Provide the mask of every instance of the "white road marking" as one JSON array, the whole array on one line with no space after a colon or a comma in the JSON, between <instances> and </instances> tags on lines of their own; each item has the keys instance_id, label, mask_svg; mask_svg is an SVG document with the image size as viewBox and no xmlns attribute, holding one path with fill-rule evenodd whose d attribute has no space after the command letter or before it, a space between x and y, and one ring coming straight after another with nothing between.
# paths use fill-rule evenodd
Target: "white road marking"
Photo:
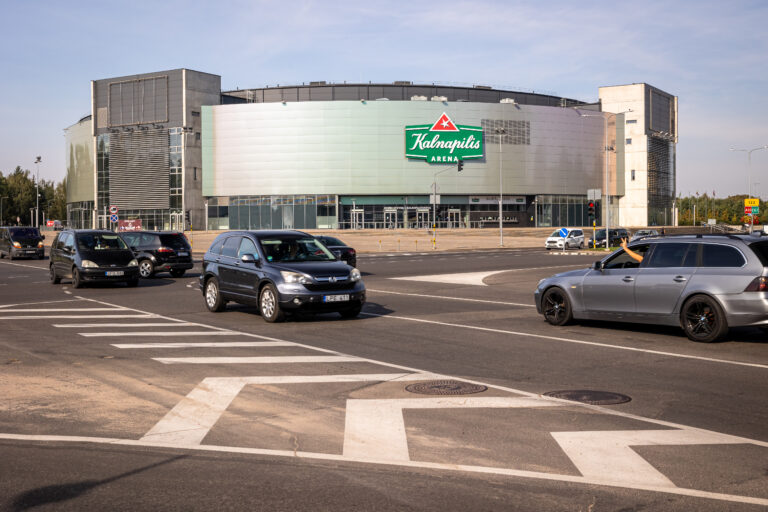
<instances>
[{"instance_id":1,"label":"white road marking","mask_svg":"<svg viewBox=\"0 0 768 512\"><path fill-rule=\"evenodd\" d=\"M361 315L384 318L395 320L401 320L431 324L489 332L542 339L616 349L695 360L759 368L764 369L768 369L768 365L764 364L737 361L713 358L669 352L646 349L581 340L522 332L491 328L471 325L450 323L424 319L378 314L366 312L360 312Z\"/></svg>"},{"instance_id":2,"label":"white road marking","mask_svg":"<svg viewBox=\"0 0 768 512\"><path fill-rule=\"evenodd\" d=\"M291 346L296 346L296 343L285 341L286 342L277 341L273 342L265 341L259 341L257 342L214 342L192 343L155 343L133 344L112 344L112 346L122 349L142 349L147 348L151 349L160 348L207 348L205 347L216 348L243 347L268 347Z\"/></svg>"},{"instance_id":3,"label":"white road marking","mask_svg":"<svg viewBox=\"0 0 768 512\"><path fill-rule=\"evenodd\" d=\"M675 487L675 484L634 451L630 446L663 445L740 444L740 440L724 435L692 430L640 430L636 431L606 431L552 432L551 434L584 477L606 481L610 480L623 485L640 485L660 487Z\"/></svg>"},{"instance_id":4,"label":"white road marking","mask_svg":"<svg viewBox=\"0 0 768 512\"><path fill-rule=\"evenodd\" d=\"M15 313L40 312L82 312L105 311L125 311L125 308L39 308L31 309L22 308L20 309L4 309L0 310L0 313L12 312Z\"/></svg>"},{"instance_id":5,"label":"white road marking","mask_svg":"<svg viewBox=\"0 0 768 512\"><path fill-rule=\"evenodd\" d=\"M152 358L155 360L164 364L272 364L295 363L320 363L343 362L363 362L364 360L360 358L352 356L342 356L285 356L263 357L197 357L175 358Z\"/></svg>"},{"instance_id":6,"label":"white road marking","mask_svg":"<svg viewBox=\"0 0 768 512\"><path fill-rule=\"evenodd\" d=\"M484 475L493 475L549 481L575 483L585 485L594 485L659 493L670 495L683 496L737 503L754 504L768 507L768 499L705 491L695 489L672 487L659 487L639 485L619 484L614 481L604 481L582 476L557 474L502 468L428 462L361 459L326 453L225 446L219 446L196 444L189 445L141 440L76 436L44 435L32 435L5 433L0 433L0 439L29 442L52 443L84 443L152 448L177 449L204 452L241 454L366 464L384 465L398 467L472 473Z\"/></svg>"},{"instance_id":7,"label":"white road marking","mask_svg":"<svg viewBox=\"0 0 768 512\"><path fill-rule=\"evenodd\" d=\"M15 263L8 262L4 262L0 261L0 263L7 265L19 266L21 267L32 268L34 269L48 271L48 267L42 267L30 265Z\"/></svg>"},{"instance_id":8,"label":"white road marking","mask_svg":"<svg viewBox=\"0 0 768 512\"><path fill-rule=\"evenodd\" d=\"M149 431L140 440L149 442L168 443L175 445L199 445L207 434L245 385L305 384L310 383L389 381L423 380L430 377L423 374L391 374L332 375L308 376L275 376L206 378Z\"/></svg>"},{"instance_id":9,"label":"white road marking","mask_svg":"<svg viewBox=\"0 0 768 512\"><path fill-rule=\"evenodd\" d=\"M187 332L183 331L164 331L160 332L156 331L123 331L119 332L91 332L77 333L81 336L88 337L124 337L165 336L206 336L229 335L238 336L242 334L234 331L191 331Z\"/></svg>"},{"instance_id":10,"label":"white road marking","mask_svg":"<svg viewBox=\"0 0 768 512\"><path fill-rule=\"evenodd\" d=\"M501 273L526 271L559 268L565 267L570 268L576 267L579 268L584 265L557 265L551 266L527 268L511 269L480 272L459 273L412 276L391 278L390 279L396 280L421 281L454 284L460 284L482 286L488 286L483 280L492 275Z\"/></svg>"},{"instance_id":11,"label":"white road marking","mask_svg":"<svg viewBox=\"0 0 768 512\"><path fill-rule=\"evenodd\" d=\"M146 314L118 314L112 315L108 314L92 315L87 315L83 314L79 315L24 315L4 316L0 316L0 320L23 319L49 319L53 318L60 319L87 319L110 318L142 318L146 319L151 318L158 318L157 315L145 313Z\"/></svg>"},{"instance_id":12,"label":"white road marking","mask_svg":"<svg viewBox=\"0 0 768 512\"><path fill-rule=\"evenodd\" d=\"M517 408L554 407L568 405L540 398L522 397L463 397L452 397L395 399L348 399L346 403L346 411L343 453L345 457L381 459L410 460L403 413L403 409L474 408Z\"/></svg>"},{"instance_id":13,"label":"white road marking","mask_svg":"<svg viewBox=\"0 0 768 512\"><path fill-rule=\"evenodd\" d=\"M518 303L498 301L468 298L443 296L411 293L372 289L367 289L367 292L391 294L429 298L474 302L495 304L500 305L506 305L528 307L535 307L535 305L522 303Z\"/></svg>"},{"instance_id":14,"label":"white road marking","mask_svg":"<svg viewBox=\"0 0 768 512\"><path fill-rule=\"evenodd\" d=\"M32 305L47 304L54 303L75 302L79 302L81 299L68 299L64 300L46 301L25 303L9 304L4 305L0 305L0 310L7 308L12 308L12 307Z\"/></svg>"},{"instance_id":15,"label":"white road marking","mask_svg":"<svg viewBox=\"0 0 768 512\"><path fill-rule=\"evenodd\" d=\"M181 321L175 322L141 323L82 323L60 324L52 324L53 327L62 328L85 328L108 327L177 327L196 326L193 324Z\"/></svg>"}]
</instances>

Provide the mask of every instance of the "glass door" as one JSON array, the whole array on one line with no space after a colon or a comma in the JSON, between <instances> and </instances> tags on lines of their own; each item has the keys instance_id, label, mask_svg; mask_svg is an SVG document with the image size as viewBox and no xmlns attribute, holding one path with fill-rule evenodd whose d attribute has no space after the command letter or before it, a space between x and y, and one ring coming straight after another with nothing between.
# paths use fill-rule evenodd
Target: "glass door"
<instances>
[{"instance_id":1,"label":"glass door","mask_svg":"<svg viewBox=\"0 0 768 512\"><path fill-rule=\"evenodd\" d=\"M364 228L364 210L357 208L351 210L351 228L356 230Z\"/></svg>"}]
</instances>

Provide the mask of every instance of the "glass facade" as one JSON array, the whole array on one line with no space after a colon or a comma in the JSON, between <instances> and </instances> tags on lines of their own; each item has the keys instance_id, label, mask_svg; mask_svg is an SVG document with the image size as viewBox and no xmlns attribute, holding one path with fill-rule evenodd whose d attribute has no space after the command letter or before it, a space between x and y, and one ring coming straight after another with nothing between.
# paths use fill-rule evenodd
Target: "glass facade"
<instances>
[{"instance_id":1,"label":"glass facade","mask_svg":"<svg viewBox=\"0 0 768 512\"><path fill-rule=\"evenodd\" d=\"M97 198L96 209L99 215L106 215L108 211L110 201L109 184L109 134L104 134L97 137Z\"/></svg>"},{"instance_id":2,"label":"glass facade","mask_svg":"<svg viewBox=\"0 0 768 512\"><path fill-rule=\"evenodd\" d=\"M674 146L672 142L654 137L648 137L648 182L647 186L648 200L648 226L667 225L673 221L672 210L675 193L675 182L674 177L675 161Z\"/></svg>"},{"instance_id":3,"label":"glass facade","mask_svg":"<svg viewBox=\"0 0 768 512\"><path fill-rule=\"evenodd\" d=\"M586 195L539 195L536 200L537 226L542 227L558 227L589 226L587 199ZM602 222L600 213L601 211L600 202L596 201L596 224L600 226Z\"/></svg>"},{"instance_id":4,"label":"glass facade","mask_svg":"<svg viewBox=\"0 0 768 512\"><path fill-rule=\"evenodd\" d=\"M94 201L85 201L81 202L67 203L67 227L78 229L89 229L92 227L94 208Z\"/></svg>"},{"instance_id":5,"label":"glass facade","mask_svg":"<svg viewBox=\"0 0 768 512\"><path fill-rule=\"evenodd\" d=\"M169 128L169 159L170 163L169 184L169 199L170 209L176 213L180 212L183 206L182 197L183 193L182 170L182 128Z\"/></svg>"},{"instance_id":6,"label":"glass facade","mask_svg":"<svg viewBox=\"0 0 768 512\"><path fill-rule=\"evenodd\" d=\"M265 229L303 229L338 228L336 218L336 195L282 195L280 196L242 196L210 198L208 202L207 229L242 229L246 230Z\"/></svg>"}]
</instances>

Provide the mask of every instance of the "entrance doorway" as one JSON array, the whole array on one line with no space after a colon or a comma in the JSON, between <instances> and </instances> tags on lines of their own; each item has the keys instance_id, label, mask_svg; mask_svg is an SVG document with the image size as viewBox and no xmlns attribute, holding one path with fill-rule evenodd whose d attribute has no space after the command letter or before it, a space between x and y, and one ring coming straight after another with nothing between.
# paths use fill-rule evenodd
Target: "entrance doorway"
<instances>
[{"instance_id":1,"label":"entrance doorway","mask_svg":"<svg viewBox=\"0 0 768 512\"><path fill-rule=\"evenodd\" d=\"M356 208L351 210L351 229L357 229L355 230L363 229L364 225L364 210Z\"/></svg>"},{"instance_id":2,"label":"entrance doorway","mask_svg":"<svg viewBox=\"0 0 768 512\"><path fill-rule=\"evenodd\" d=\"M170 229L174 231L184 231L184 215L180 212L175 213L170 213Z\"/></svg>"},{"instance_id":3,"label":"entrance doorway","mask_svg":"<svg viewBox=\"0 0 768 512\"><path fill-rule=\"evenodd\" d=\"M430 212L429 208L418 208L417 211L417 228L424 229L428 229L430 226Z\"/></svg>"},{"instance_id":4,"label":"entrance doorway","mask_svg":"<svg viewBox=\"0 0 768 512\"><path fill-rule=\"evenodd\" d=\"M384 208L384 225L385 229L396 229L398 224L398 218L397 209L393 208Z\"/></svg>"},{"instance_id":5,"label":"entrance doorway","mask_svg":"<svg viewBox=\"0 0 768 512\"><path fill-rule=\"evenodd\" d=\"M452 229L461 227L461 211L458 209L449 209L448 211L447 224L447 228Z\"/></svg>"}]
</instances>

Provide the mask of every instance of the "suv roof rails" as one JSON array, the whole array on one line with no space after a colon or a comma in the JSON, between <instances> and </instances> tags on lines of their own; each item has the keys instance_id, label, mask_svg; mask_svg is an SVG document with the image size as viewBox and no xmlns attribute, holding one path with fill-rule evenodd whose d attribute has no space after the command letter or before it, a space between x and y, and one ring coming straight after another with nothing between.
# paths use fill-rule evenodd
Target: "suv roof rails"
<instances>
[{"instance_id":1,"label":"suv roof rails","mask_svg":"<svg viewBox=\"0 0 768 512\"><path fill-rule=\"evenodd\" d=\"M731 233L681 233L679 234L670 234L650 235L649 237L671 238L678 237L693 237L697 238L710 237L726 237L731 239L742 240L738 235ZM747 233L742 236L748 235Z\"/></svg>"}]
</instances>

